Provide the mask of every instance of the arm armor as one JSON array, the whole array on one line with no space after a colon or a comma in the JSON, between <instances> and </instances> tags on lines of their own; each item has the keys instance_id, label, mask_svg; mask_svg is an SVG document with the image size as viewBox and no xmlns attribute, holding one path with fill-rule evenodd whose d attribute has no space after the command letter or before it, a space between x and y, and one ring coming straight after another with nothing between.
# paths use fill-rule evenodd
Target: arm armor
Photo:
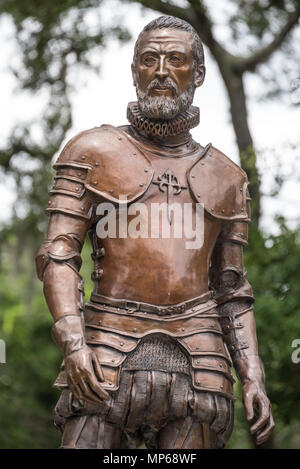
<instances>
[{"instance_id":1,"label":"arm armor","mask_svg":"<svg viewBox=\"0 0 300 469\"><path fill-rule=\"evenodd\" d=\"M88 230L93 222L92 211L93 206L89 196L84 186L84 178L87 171L83 168L76 168L71 164L66 163L58 168L53 188L50 192L51 197L46 211L50 216L47 239L42 245L36 257L36 268L39 279L44 282L44 292L47 303L55 321L67 316L74 315L80 316L83 306L83 282L79 272L81 265L81 250Z\"/></svg>"},{"instance_id":2,"label":"arm armor","mask_svg":"<svg viewBox=\"0 0 300 469\"><path fill-rule=\"evenodd\" d=\"M46 268L49 262L66 263L73 269L78 272L82 264L80 253L84 240L84 236L81 232L82 230L81 225L90 224L92 216L92 205L84 186L84 181L87 171L85 168L78 168L70 164L66 164L57 168L54 185L50 192L51 196L46 211L47 215L51 215L49 226L48 238L41 247L36 257L36 266L38 278L42 280ZM59 222L61 226L57 226L56 230L53 230L51 225L55 214L59 214L66 215L66 217L60 217ZM52 236L52 231L56 231L56 236ZM72 228L72 232L68 232L68 228ZM84 220L87 223L79 223Z\"/></svg>"},{"instance_id":3,"label":"arm armor","mask_svg":"<svg viewBox=\"0 0 300 469\"><path fill-rule=\"evenodd\" d=\"M79 249L81 249L77 239L71 234L62 235L64 234L59 235L52 240L48 240L43 243L36 257L36 267L38 278L42 281L45 270L47 266L51 261L59 263L64 263L68 264L71 268L77 272L79 272L82 262Z\"/></svg>"},{"instance_id":4,"label":"arm armor","mask_svg":"<svg viewBox=\"0 0 300 469\"><path fill-rule=\"evenodd\" d=\"M222 327L226 343L233 360L248 355L257 355L257 343L252 304L253 306L254 299L252 289L247 279L247 274L244 270L243 259L243 247L248 245L248 224L250 220L250 198L247 193L247 206L248 216L247 220L230 222L224 223L223 228L216 243L211 260L210 277L210 284L214 292L214 297L218 304Z\"/></svg>"}]
</instances>

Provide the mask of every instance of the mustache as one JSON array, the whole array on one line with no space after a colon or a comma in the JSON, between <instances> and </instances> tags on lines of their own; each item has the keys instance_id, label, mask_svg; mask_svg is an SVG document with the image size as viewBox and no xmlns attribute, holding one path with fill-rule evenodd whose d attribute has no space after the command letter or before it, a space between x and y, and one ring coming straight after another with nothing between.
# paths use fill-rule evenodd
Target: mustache
<instances>
[{"instance_id":1,"label":"mustache","mask_svg":"<svg viewBox=\"0 0 300 469\"><path fill-rule=\"evenodd\" d=\"M167 77L167 78L162 81L161 81L158 79L154 79L148 86L146 90L146 94L149 95L153 89L161 87L170 89L174 94L178 94L178 88L171 78Z\"/></svg>"}]
</instances>

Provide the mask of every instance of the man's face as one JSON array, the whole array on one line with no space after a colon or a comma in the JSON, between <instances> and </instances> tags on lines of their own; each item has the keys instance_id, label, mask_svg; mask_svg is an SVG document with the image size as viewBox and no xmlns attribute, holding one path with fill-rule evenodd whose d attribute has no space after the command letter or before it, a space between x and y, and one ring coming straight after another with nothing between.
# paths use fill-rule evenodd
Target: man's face
<instances>
[{"instance_id":1,"label":"man's face","mask_svg":"<svg viewBox=\"0 0 300 469\"><path fill-rule=\"evenodd\" d=\"M145 33L140 40L135 64L133 64L133 76L136 89L139 106L141 110L147 117L159 119L170 119L189 108L193 100L195 88L202 83L204 76L204 66L202 80L199 81L199 75L194 68L194 56L192 48L193 39L190 33L186 31L167 29L149 31Z\"/></svg>"}]
</instances>

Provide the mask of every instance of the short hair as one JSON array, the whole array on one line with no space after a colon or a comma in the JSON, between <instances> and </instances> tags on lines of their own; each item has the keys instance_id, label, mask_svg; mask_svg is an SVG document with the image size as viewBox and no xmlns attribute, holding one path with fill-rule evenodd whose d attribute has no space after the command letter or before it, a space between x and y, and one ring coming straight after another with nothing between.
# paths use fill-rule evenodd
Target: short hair
<instances>
[{"instance_id":1,"label":"short hair","mask_svg":"<svg viewBox=\"0 0 300 469\"><path fill-rule=\"evenodd\" d=\"M192 35L193 41L193 45L192 45L194 57L194 67L203 64L204 66L204 52L202 43L195 29L187 22L183 20L176 17L170 16L161 16L151 21L151 22L146 25L139 35L136 41L134 49L134 54L133 61L135 62L136 60L139 43L142 37L146 32L159 29L165 29L165 28L184 31L188 32Z\"/></svg>"}]
</instances>

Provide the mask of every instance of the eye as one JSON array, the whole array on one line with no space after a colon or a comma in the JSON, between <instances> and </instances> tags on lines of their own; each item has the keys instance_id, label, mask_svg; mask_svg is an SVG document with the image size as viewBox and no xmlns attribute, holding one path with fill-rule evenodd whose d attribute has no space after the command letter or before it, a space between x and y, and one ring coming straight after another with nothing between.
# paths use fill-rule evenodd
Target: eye
<instances>
[{"instance_id":1,"label":"eye","mask_svg":"<svg viewBox=\"0 0 300 469\"><path fill-rule=\"evenodd\" d=\"M156 57L152 55L148 55L144 57L143 56L142 63L145 65L150 67L150 66L154 65L156 61Z\"/></svg>"},{"instance_id":2,"label":"eye","mask_svg":"<svg viewBox=\"0 0 300 469\"><path fill-rule=\"evenodd\" d=\"M178 66L182 64L183 60L179 56L175 55L171 55L168 59L169 62L173 65Z\"/></svg>"}]
</instances>

